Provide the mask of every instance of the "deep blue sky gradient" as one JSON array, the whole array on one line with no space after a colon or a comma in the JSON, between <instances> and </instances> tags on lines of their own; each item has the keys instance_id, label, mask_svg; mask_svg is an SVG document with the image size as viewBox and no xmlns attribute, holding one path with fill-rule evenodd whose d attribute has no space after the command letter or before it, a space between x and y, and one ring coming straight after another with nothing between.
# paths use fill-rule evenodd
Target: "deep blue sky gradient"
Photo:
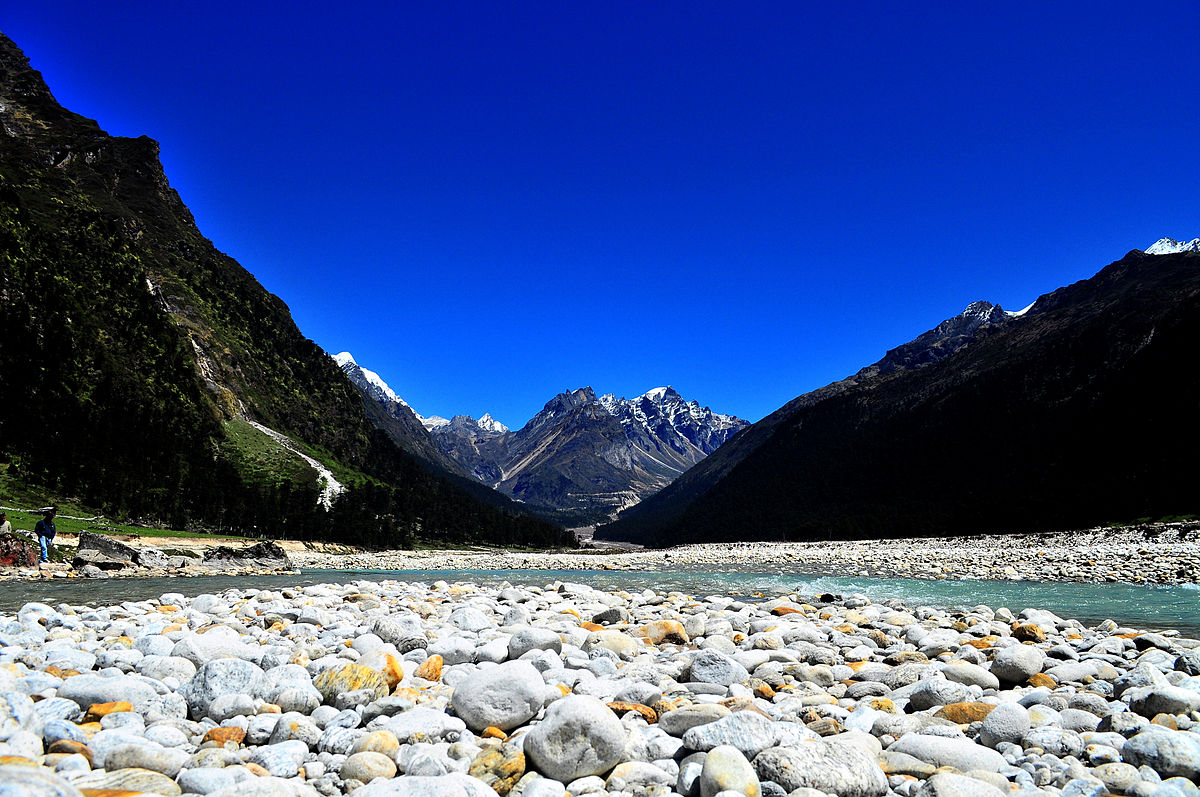
<instances>
[{"instance_id":1,"label":"deep blue sky gradient","mask_svg":"<svg viewBox=\"0 0 1200 797\"><path fill-rule=\"evenodd\" d=\"M756 420L797 395L844 376L982 298L1016 309L1160 238L1200 236L1199 4L1180 3L458 3L261 4L160 2L13 2L0 13L0 29L23 48L61 102L116 134L158 139L166 171L205 234L288 303L301 330L332 354L348 349L423 414L485 413L519 427L557 392L586 385L628 397L665 383L717 410Z\"/></svg>"}]
</instances>

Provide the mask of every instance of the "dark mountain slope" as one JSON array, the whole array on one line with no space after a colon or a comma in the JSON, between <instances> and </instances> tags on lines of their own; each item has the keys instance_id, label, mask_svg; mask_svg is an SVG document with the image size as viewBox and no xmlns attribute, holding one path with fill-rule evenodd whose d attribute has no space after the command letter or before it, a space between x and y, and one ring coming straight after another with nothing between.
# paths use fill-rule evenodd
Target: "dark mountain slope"
<instances>
[{"instance_id":1,"label":"dark mountain slope","mask_svg":"<svg viewBox=\"0 0 1200 797\"><path fill-rule=\"evenodd\" d=\"M478 503L451 484L428 473L370 424L358 393L328 356L297 330L284 303L267 292L248 272L205 239L162 171L153 140L110 137L94 122L61 108L17 46L0 34L0 299L5 307L0 317L0 461L9 477L60 495L74 496L119 515L278 533L283 526L310 534L390 535L406 529L465 538L488 531L510 540L526 533L558 539L552 529ZM316 507L316 471L305 466L262 473L260 460L293 456L248 424L252 420L284 434L352 486L339 502L356 524Z\"/></svg>"},{"instance_id":2,"label":"dark mountain slope","mask_svg":"<svg viewBox=\"0 0 1200 797\"><path fill-rule=\"evenodd\" d=\"M953 354L926 366L858 376L799 398L739 436L673 485L600 532L606 536L668 544L685 540L767 538L795 539L1051 528L1198 511L1200 375L1191 365L1200 337L1200 254L1150 255L1135 251L1091 278L1042 297L1025 316L979 327Z\"/></svg>"}]
</instances>

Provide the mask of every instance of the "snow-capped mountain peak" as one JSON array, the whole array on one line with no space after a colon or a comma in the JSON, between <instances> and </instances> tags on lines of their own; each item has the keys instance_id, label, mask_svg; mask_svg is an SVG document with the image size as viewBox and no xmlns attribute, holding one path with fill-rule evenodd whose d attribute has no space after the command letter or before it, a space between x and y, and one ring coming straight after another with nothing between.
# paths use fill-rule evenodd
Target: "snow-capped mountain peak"
<instances>
[{"instance_id":1,"label":"snow-capped mountain peak","mask_svg":"<svg viewBox=\"0 0 1200 797\"><path fill-rule=\"evenodd\" d=\"M356 369L372 391L378 394L377 399L401 403L405 406L408 406L387 384L378 374L357 364L350 352L342 352L333 356L334 360L343 371L348 373L351 368Z\"/></svg>"},{"instance_id":2,"label":"snow-capped mountain peak","mask_svg":"<svg viewBox=\"0 0 1200 797\"><path fill-rule=\"evenodd\" d=\"M489 413L485 413L476 423L482 430L502 434L509 431L508 427L496 420Z\"/></svg>"},{"instance_id":3,"label":"snow-capped mountain peak","mask_svg":"<svg viewBox=\"0 0 1200 797\"><path fill-rule=\"evenodd\" d=\"M1160 239L1145 250L1145 254L1157 255L1171 254L1185 252L1200 252L1200 238L1196 238L1190 241L1177 241L1169 237L1165 237Z\"/></svg>"},{"instance_id":4,"label":"snow-capped mountain peak","mask_svg":"<svg viewBox=\"0 0 1200 797\"><path fill-rule=\"evenodd\" d=\"M446 426L450 424L450 420L436 415L423 418L418 415L418 417L422 424L429 432Z\"/></svg>"}]
</instances>

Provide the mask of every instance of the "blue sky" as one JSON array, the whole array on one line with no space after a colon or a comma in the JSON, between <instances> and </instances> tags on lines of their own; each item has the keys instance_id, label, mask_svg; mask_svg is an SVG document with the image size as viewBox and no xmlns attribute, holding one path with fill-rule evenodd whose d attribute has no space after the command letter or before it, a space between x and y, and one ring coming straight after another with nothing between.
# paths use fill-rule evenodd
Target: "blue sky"
<instances>
[{"instance_id":1,"label":"blue sky","mask_svg":"<svg viewBox=\"0 0 1200 797\"><path fill-rule=\"evenodd\" d=\"M1160 238L1200 236L1200 56L1197 3L1014 3L431 3L280 3L14 3L0 15L0 29L23 48L61 103L120 135L149 135L160 142L165 170L205 234L288 304L301 330L332 354L348 349L423 414L486 413L519 427L557 392L585 385L630 397L665 383L719 411L757 420L795 396L853 372L980 298L1015 309Z\"/></svg>"}]
</instances>

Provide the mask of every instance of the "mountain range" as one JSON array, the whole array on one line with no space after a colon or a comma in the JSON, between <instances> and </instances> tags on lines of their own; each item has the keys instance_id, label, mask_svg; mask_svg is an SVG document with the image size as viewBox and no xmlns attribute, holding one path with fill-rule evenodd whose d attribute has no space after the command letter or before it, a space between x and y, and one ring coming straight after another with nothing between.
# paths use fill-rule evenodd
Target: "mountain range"
<instances>
[{"instance_id":1,"label":"mountain range","mask_svg":"<svg viewBox=\"0 0 1200 797\"><path fill-rule=\"evenodd\" d=\"M846 379L799 397L749 428L658 493L597 530L596 537L663 545L686 541L758 538L801 539L1050 529L1197 512L1200 374L1189 365L1200 342L1200 240L1184 243L1163 238L1145 251L1134 250L1093 277L1045 295L1018 314L981 301Z\"/></svg>"},{"instance_id":2,"label":"mountain range","mask_svg":"<svg viewBox=\"0 0 1200 797\"><path fill-rule=\"evenodd\" d=\"M608 394L599 397L590 386L557 394L523 428L513 431L486 414L479 420L461 414L449 419L420 416L375 373L359 365L350 353L344 351L333 358L368 400L375 403L392 429L389 434L404 448L433 466L468 476L560 521L578 524L604 520L656 492L711 453L749 423L733 416L718 414L694 401L686 401L671 387L656 388L631 400Z\"/></svg>"},{"instance_id":3,"label":"mountain range","mask_svg":"<svg viewBox=\"0 0 1200 797\"><path fill-rule=\"evenodd\" d=\"M565 541L560 528L525 515L520 506L472 481L432 469L397 445L333 361L296 327L285 304L204 237L164 173L153 139L108 136L97 123L62 108L16 44L0 34L0 303L0 370L7 388L0 406L0 477L7 495L64 496L119 517L248 533L394 545L420 538L558 544Z\"/></svg>"},{"instance_id":4,"label":"mountain range","mask_svg":"<svg viewBox=\"0 0 1200 797\"><path fill-rule=\"evenodd\" d=\"M550 546L569 542L560 525L618 518L596 535L651 544L757 538L797 539L1044 529L1198 512L1200 373L1190 365L1200 339L1200 241L1161 240L1015 313L981 301L845 379L798 397L754 425L712 411L664 386L629 400L583 388L561 392L521 428L512 431L489 416L422 417L348 354L332 358L298 330L285 304L203 236L164 173L152 139L108 136L96 123L62 108L16 45L0 34L0 372L6 388L0 406L0 487L6 496L63 496L117 517L215 530L393 546L427 540Z\"/></svg>"}]
</instances>

